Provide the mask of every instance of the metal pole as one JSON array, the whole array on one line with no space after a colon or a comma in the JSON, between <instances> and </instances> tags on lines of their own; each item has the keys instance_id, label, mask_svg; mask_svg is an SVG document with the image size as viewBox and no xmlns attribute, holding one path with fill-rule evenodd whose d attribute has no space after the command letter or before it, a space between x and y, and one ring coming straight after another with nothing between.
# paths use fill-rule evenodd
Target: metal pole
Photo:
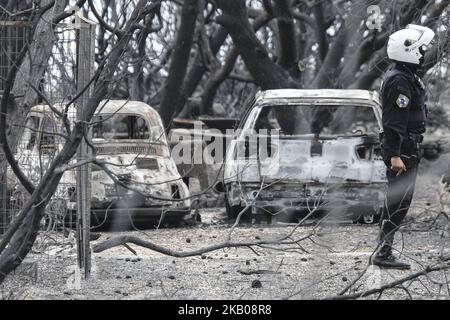
<instances>
[{"instance_id":1,"label":"metal pole","mask_svg":"<svg viewBox=\"0 0 450 320\"><path fill-rule=\"evenodd\" d=\"M9 213L7 209L8 209L8 205L9 199L8 195L7 176L7 165L2 153L0 153L0 238L5 231L6 231L9 221L8 217Z\"/></svg>"},{"instance_id":2,"label":"metal pole","mask_svg":"<svg viewBox=\"0 0 450 320\"><path fill-rule=\"evenodd\" d=\"M84 279L89 278L91 269L90 235L91 193L91 169L89 164L77 167L77 235L78 239L77 243L78 249L79 266L83 269ZM76 22L76 31L77 37L76 41L77 49L77 91L79 92L88 85L90 80L93 75L94 63L94 54L95 24L78 14L75 16ZM77 102L77 120L83 122L85 109L92 90L89 87L80 97ZM91 158L91 151L84 139L77 150L77 161L82 161ZM90 139L88 128L86 128L86 137Z\"/></svg>"}]
</instances>

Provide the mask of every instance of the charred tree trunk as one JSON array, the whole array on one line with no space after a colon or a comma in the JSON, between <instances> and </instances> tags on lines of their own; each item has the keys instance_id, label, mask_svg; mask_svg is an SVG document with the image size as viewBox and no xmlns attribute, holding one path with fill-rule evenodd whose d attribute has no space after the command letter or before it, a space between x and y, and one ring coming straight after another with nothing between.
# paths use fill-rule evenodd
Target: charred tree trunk
<instances>
[{"instance_id":1,"label":"charred tree trunk","mask_svg":"<svg viewBox=\"0 0 450 320\"><path fill-rule=\"evenodd\" d=\"M181 17L181 21L176 40L175 47L173 52L169 69L169 74L166 81L163 96L160 107L160 112L164 125L168 128L176 111L180 111L180 88L182 87L188 65L194 34L197 15L200 10L198 0L185 0L182 10Z\"/></svg>"},{"instance_id":2,"label":"charred tree trunk","mask_svg":"<svg viewBox=\"0 0 450 320\"><path fill-rule=\"evenodd\" d=\"M205 73L209 70L209 66L205 62L203 58L203 54L198 50L195 56L194 61L191 67L188 71L183 85L182 91L182 95L180 105L184 105L188 97L191 97L194 92L198 86ZM225 40L228 35L226 29L220 26L217 30L213 35L210 41L210 49L212 54L216 55L223 44Z\"/></svg>"},{"instance_id":3,"label":"charred tree trunk","mask_svg":"<svg viewBox=\"0 0 450 320\"><path fill-rule=\"evenodd\" d=\"M285 88L294 88L299 85L292 79L288 72L271 60L265 48L257 38L249 22L246 6L244 0L229 1L225 0L216 1L223 12L223 15L216 18L218 22L227 28L239 53L256 82L263 90ZM295 114L290 112L277 113L277 117L285 132L294 132L297 121Z\"/></svg>"},{"instance_id":4,"label":"charred tree trunk","mask_svg":"<svg viewBox=\"0 0 450 320\"><path fill-rule=\"evenodd\" d=\"M339 31L337 36L332 46L329 50L323 63L320 69L311 85L311 88L328 88L333 87L334 81L333 81L337 76L337 70L342 57L344 55L346 46L348 33L347 28L343 25Z\"/></svg>"},{"instance_id":5,"label":"charred tree trunk","mask_svg":"<svg viewBox=\"0 0 450 320\"><path fill-rule=\"evenodd\" d=\"M229 52L222 67L215 71L208 80L206 84L202 95L202 99L200 109L201 114L209 114L212 108L216 95L217 91L222 83L226 80L234 68L237 60L239 56L239 49L235 46ZM268 23L272 19L272 15L265 13L255 19L252 25L252 28L255 32Z\"/></svg>"},{"instance_id":6,"label":"charred tree trunk","mask_svg":"<svg viewBox=\"0 0 450 320\"><path fill-rule=\"evenodd\" d=\"M228 76L232 71L234 67L239 54L237 49L233 48L228 54L225 61L223 67L216 71L211 77L206 84L205 89L203 92L202 97L200 108L200 114L209 114L212 108L217 91L221 83L226 80Z\"/></svg>"},{"instance_id":7,"label":"charred tree trunk","mask_svg":"<svg viewBox=\"0 0 450 320\"><path fill-rule=\"evenodd\" d=\"M317 2L314 6L312 10L315 18L315 32L317 40L318 46L319 56L321 61L324 61L328 51L328 44L326 32L326 28L324 16L323 11L323 7L322 2Z\"/></svg>"},{"instance_id":8,"label":"charred tree trunk","mask_svg":"<svg viewBox=\"0 0 450 320\"><path fill-rule=\"evenodd\" d=\"M274 11L277 16L277 22L280 46L278 56L279 54L277 63L282 67L287 70L293 75L298 74L298 68L296 67L297 51L297 40L291 7L292 1L290 0L281 0L275 2L274 7Z\"/></svg>"},{"instance_id":9,"label":"charred tree trunk","mask_svg":"<svg viewBox=\"0 0 450 320\"><path fill-rule=\"evenodd\" d=\"M248 69L257 83L263 90L268 89L296 87L296 83L284 69L271 60L266 49L260 42L256 36L254 31L249 22L246 5L244 0L219 0L217 3L223 14L217 18L217 21L227 29L233 40L234 44L237 48Z\"/></svg>"}]
</instances>

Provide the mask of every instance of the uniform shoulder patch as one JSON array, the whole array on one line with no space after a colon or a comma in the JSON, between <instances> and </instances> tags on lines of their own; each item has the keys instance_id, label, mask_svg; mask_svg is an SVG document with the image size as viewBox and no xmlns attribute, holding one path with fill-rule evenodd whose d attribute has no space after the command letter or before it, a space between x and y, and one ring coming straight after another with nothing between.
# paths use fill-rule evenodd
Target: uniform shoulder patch
<instances>
[{"instance_id":1,"label":"uniform shoulder patch","mask_svg":"<svg viewBox=\"0 0 450 320\"><path fill-rule=\"evenodd\" d=\"M407 96L403 94L399 94L398 98L397 98L396 102L399 108L406 108L408 105L410 100Z\"/></svg>"}]
</instances>

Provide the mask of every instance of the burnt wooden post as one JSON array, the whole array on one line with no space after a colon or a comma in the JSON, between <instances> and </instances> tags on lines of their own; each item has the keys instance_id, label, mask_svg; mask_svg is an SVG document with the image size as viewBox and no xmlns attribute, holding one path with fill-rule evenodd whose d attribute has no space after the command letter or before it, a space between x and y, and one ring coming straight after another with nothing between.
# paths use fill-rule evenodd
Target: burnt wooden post
<instances>
[{"instance_id":1,"label":"burnt wooden post","mask_svg":"<svg viewBox=\"0 0 450 320\"><path fill-rule=\"evenodd\" d=\"M79 266L83 271L83 275L86 280L90 276L91 264L90 235L90 220L91 208L90 204L91 198L91 169L89 163L81 166L77 167L76 181L77 199L77 238L78 260ZM76 74L77 92L81 92L84 88L88 86L92 76L93 76L94 62L95 23L83 17L80 10L75 16L76 43L77 47ZM77 115L77 121L83 121L87 102L92 90L92 86L81 95L76 104ZM80 145L77 152L77 162L89 159L92 153L84 139ZM86 137L90 139L87 125L86 127Z\"/></svg>"}]
</instances>

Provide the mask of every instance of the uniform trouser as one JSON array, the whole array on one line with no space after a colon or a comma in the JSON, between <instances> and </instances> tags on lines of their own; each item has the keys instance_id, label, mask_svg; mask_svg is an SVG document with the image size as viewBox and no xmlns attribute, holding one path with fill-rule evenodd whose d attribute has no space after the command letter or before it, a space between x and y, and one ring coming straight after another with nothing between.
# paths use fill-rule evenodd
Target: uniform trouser
<instances>
[{"instance_id":1,"label":"uniform trouser","mask_svg":"<svg viewBox=\"0 0 450 320\"><path fill-rule=\"evenodd\" d=\"M412 161L411 159L418 159L413 156L410 159L402 157L407 169L407 171L397 176L395 171L391 170L388 166L387 171L387 177L388 183L384 206L380 222L380 243L385 254L390 253L390 249L392 245L395 233L398 229L407 214L413 197L417 173L418 161Z\"/></svg>"}]
</instances>

